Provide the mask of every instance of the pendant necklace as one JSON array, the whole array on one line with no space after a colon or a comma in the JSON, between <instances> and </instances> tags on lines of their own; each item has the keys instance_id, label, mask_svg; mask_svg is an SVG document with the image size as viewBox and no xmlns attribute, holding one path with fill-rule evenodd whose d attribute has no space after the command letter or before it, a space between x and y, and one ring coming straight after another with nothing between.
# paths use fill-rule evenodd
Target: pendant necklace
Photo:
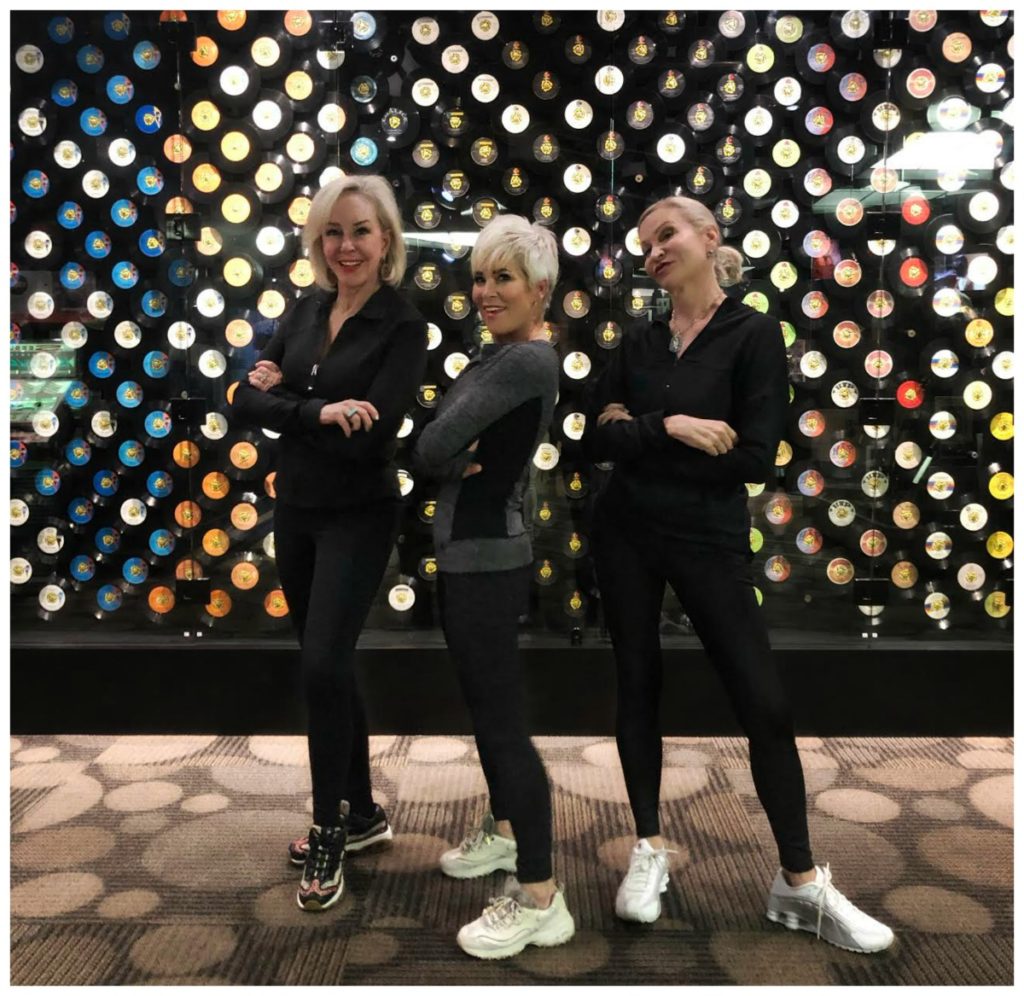
<instances>
[{"instance_id":1,"label":"pendant necklace","mask_svg":"<svg viewBox=\"0 0 1024 996\"><path fill-rule=\"evenodd\" d=\"M670 351L674 354L678 354L682 344L684 336L699 322L708 318L713 310L721 304L725 299L726 295L722 294L715 299L704 313L691 319L689 323L680 331L673 331L670 341L669 346Z\"/></svg>"}]
</instances>

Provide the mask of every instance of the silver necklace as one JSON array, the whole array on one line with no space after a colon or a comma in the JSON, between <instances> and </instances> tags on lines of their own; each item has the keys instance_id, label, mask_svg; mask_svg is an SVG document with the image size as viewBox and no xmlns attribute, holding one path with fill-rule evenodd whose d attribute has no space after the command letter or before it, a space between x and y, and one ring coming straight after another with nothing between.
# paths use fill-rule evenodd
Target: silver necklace
<instances>
[{"instance_id":1,"label":"silver necklace","mask_svg":"<svg viewBox=\"0 0 1024 996\"><path fill-rule=\"evenodd\" d=\"M681 347L685 335L695 326L700 322L708 318L713 310L725 300L724 294L715 299L704 313L691 319L689 323L680 331L674 331L670 340L669 347L670 351L674 354L678 354Z\"/></svg>"}]
</instances>

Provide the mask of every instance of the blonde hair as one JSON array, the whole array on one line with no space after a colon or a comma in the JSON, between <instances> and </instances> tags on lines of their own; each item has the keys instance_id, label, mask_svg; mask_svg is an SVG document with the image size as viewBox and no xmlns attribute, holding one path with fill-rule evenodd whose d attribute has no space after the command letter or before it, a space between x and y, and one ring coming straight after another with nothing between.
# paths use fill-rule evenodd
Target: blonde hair
<instances>
[{"instance_id":1,"label":"blonde hair","mask_svg":"<svg viewBox=\"0 0 1024 996\"><path fill-rule=\"evenodd\" d=\"M324 257L322 246L322 237L338 199L347 194L354 193L367 199L374 207L379 225L389 235L388 246L381 263L380 281L396 288L401 284L406 268L406 250L402 233L401 217L391 186L384 178L374 175L352 175L337 178L320 189L313 199L302 235L302 243L309 256L316 284L324 290L336 290L337 282Z\"/></svg>"},{"instance_id":2,"label":"blonde hair","mask_svg":"<svg viewBox=\"0 0 1024 996\"><path fill-rule=\"evenodd\" d=\"M558 244L553 234L546 228L517 215L503 215L496 218L484 227L473 248L471 256L471 266L474 272L484 269L494 269L504 265L512 267L524 275L529 286L534 289L541 280L546 280L548 285L543 304L545 310L550 302L558 275Z\"/></svg>"},{"instance_id":3,"label":"blonde hair","mask_svg":"<svg viewBox=\"0 0 1024 996\"><path fill-rule=\"evenodd\" d=\"M743 256L737 249L722 244L721 230L711 211L702 203L694 199L677 196L670 196L659 200L647 207L643 212L637 222L637 228L648 215L658 208L669 207L676 209L690 226L698 232L712 227L716 236L716 246L713 253L715 277L720 286L729 286L740 282L742 278Z\"/></svg>"}]
</instances>

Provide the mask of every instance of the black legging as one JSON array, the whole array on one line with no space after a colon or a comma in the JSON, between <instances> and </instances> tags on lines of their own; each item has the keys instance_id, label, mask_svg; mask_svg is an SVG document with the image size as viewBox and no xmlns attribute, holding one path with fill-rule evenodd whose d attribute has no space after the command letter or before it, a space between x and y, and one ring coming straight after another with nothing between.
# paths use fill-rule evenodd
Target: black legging
<instances>
[{"instance_id":1,"label":"black legging","mask_svg":"<svg viewBox=\"0 0 1024 996\"><path fill-rule=\"evenodd\" d=\"M439 576L439 594L443 628L471 716L479 757L488 787L493 818L510 821L517 843L517 878L524 883L537 883L551 879L551 809L549 785L544 767L529 737L523 681L518 650L517 618L526 611L531 571L529 566L509 571L458 574L442 572Z\"/></svg>"},{"instance_id":2,"label":"black legging","mask_svg":"<svg viewBox=\"0 0 1024 996\"><path fill-rule=\"evenodd\" d=\"M373 809L371 789L367 722L353 667L356 643L387 565L396 530L398 505L392 501L357 509L313 509L277 504L274 515L274 532L278 573L301 647L301 669L308 714L308 742L313 792L313 822L322 826L338 826L340 800L347 799L354 814L370 815Z\"/></svg>"},{"instance_id":3,"label":"black legging","mask_svg":"<svg viewBox=\"0 0 1024 996\"><path fill-rule=\"evenodd\" d=\"M771 825L783 867L796 873L814 868L807 829L805 788L788 700L771 655L767 629L752 589L747 558L737 553L704 550L634 528L626 535L627 525L613 522L611 510L598 506L594 529L594 556L603 609L615 651L618 679L617 744L638 837L648 837L660 834L658 810L662 757L659 711L662 671L659 624L666 581L672 586L723 683L749 743L750 766L757 794Z\"/></svg>"}]
</instances>

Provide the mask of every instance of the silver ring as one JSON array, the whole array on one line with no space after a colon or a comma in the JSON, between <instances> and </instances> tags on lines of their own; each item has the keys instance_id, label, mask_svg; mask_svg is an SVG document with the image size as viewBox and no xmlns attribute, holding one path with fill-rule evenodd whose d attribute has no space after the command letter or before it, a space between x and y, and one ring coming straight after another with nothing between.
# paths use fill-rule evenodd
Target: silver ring
<instances>
[{"instance_id":1,"label":"silver ring","mask_svg":"<svg viewBox=\"0 0 1024 996\"><path fill-rule=\"evenodd\" d=\"M358 413L358 408L353 406L344 412L345 418L351 418Z\"/></svg>"}]
</instances>

